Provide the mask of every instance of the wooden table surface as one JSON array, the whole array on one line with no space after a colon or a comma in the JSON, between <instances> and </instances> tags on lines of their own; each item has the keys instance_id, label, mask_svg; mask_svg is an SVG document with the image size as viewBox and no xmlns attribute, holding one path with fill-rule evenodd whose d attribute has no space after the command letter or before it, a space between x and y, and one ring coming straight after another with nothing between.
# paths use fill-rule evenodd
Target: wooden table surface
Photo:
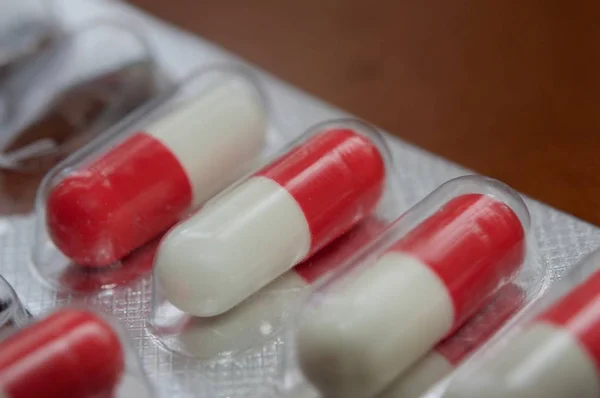
<instances>
[{"instance_id":1,"label":"wooden table surface","mask_svg":"<svg viewBox=\"0 0 600 398\"><path fill-rule=\"evenodd\" d=\"M498 0L420 1L392 0L369 1L359 0L204 0L132 0L135 4L158 16L217 43L299 87L380 126L410 142L485 174L501 179L521 191L600 226L600 1L529 0L515 1Z\"/></svg>"}]
</instances>

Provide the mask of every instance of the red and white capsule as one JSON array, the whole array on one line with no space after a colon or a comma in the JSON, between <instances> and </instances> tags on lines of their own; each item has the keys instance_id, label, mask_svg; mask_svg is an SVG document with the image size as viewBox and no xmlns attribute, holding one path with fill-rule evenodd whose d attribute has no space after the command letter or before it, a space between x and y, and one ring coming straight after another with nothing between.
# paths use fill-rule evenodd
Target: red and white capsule
<instances>
[{"instance_id":1,"label":"red and white capsule","mask_svg":"<svg viewBox=\"0 0 600 398\"><path fill-rule=\"evenodd\" d=\"M193 317L188 320L180 332L181 347L188 354L200 357L212 357L221 353L242 350L255 346L279 331L286 316L295 302L305 294L317 280L328 274L341 265L364 245L378 236L387 224L379 219L372 217L364 221L305 261L290 270L231 310L216 317Z\"/></svg>"},{"instance_id":2,"label":"red and white capsule","mask_svg":"<svg viewBox=\"0 0 600 398\"><path fill-rule=\"evenodd\" d=\"M596 271L583 282L572 287L571 291L565 295L527 324L493 356L479 364L475 374L467 380L461 378L451 385L444 397L463 398L485 397L494 398L596 398L600 396L600 271ZM600 264L600 256L597 254L589 259L596 270ZM565 284L560 281L554 292L564 290Z\"/></svg>"},{"instance_id":3,"label":"red and white capsule","mask_svg":"<svg viewBox=\"0 0 600 398\"><path fill-rule=\"evenodd\" d=\"M325 130L313 136L213 202L169 232L159 248L156 264L156 276L166 298L182 311L199 316L214 316L227 311L347 231L373 211L383 191L385 175L384 161L378 148L370 139L350 129Z\"/></svg>"},{"instance_id":4,"label":"red and white capsule","mask_svg":"<svg viewBox=\"0 0 600 398\"><path fill-rule=\"evenodd\" d=\"M83 266L106 266L120 259L133 250L147 242L171 226L190 210L209 199L247 171L251 162L262 150L266 129L266 115L260 100L253 87L242 79L232 78L206 89L202 94L169 113L140 132L134 134L89 164L69 174L50 191L46 208L47 226L51 239L64 254Z\"/></svg>"},{"instance_id":5,"label":"red and white capsule","mask_svg":"<svg viewBox=\"0 0 600 398\"><path fill-rule=\"evenodd\" d=\"M450 373L475 351L485 343L517 312L522 308L525 298L525 292L518 286L512 283L502 287L478 313L472 317L455 333L440 343L428 354L417 362L401 375L376 398L419 398L431 387Z\"/></svg>"},{"instance_id":6,"label":"red and white capsule","mask_svg":"<svg viewBox=\"0 0 600 398\"><path fill-rule=\"evenodd\" d=\"M28 398L51 397L76 398L95 398L101 396L111 396L122 377L124 370L124 354L118 336L107 322L98 316L87 311L74 309L62 309L0 341L0 398Z\"/></svg>"},{"instance_id":7,"label":"red and white capsule","mask_svg":"<svg viewBox=\"0 0 600 398\"><path fill-rule=\"evenodd\" d=\"M505 203L490 196L479 194L466 194L452 199L404 236L373 264L359 267L331 285L304 309L297 336L298 359L305 376L327 397L365 397L377 394L396 377L474 314L494 291L517 272L524 260L525 246L524 227L515 212Z\"/></svg>"}]
</instances>

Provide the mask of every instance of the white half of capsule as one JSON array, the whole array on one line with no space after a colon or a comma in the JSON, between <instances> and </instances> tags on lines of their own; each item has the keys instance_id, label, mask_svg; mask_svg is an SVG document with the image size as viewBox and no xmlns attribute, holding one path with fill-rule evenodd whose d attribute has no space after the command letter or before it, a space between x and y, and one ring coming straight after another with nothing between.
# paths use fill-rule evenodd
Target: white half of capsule
<instances>
[{"instance_id":1,"label":"white half of capsule","mask_svg":"<svg viewBox=\"0 0 600 398\"><path fill-rule=\"evenodd\" d=\"M434 346L452 327L454 315L453 302L442 280L425 264L412 257L396 252L391 252L384 255L372 266L362 268L357 275L350 274L337 285L310 303L302 314L301 324L297 333L297 342L299 362L305 376L326 397L364 398L374 396Z\"/></svg>"},{"instance_id":2,"label":"white half of capsule","mask_svg":"<svg viewBox=\"0 0 600 398\"><path fill-rule=\"evenodd\" d=\"M155 274L164 295L174 306L187 313L198 316L215 316L229 310L288 270L308 254L311 242L310 228L300 206L287 190L272 180L265 177L257 176L251 178L204 207L201 211L184 221L168 233L158 250L155 266Z\"/></svg>"},{"instance_id":3,"label":"white half of capsule","mask_svg":"<svg viewBox=\"0 0 600 398\"><path fill-rule=\"evenodd\" d=\"M569 331L542 322L535 324L511 340L504 349L495 356L482 362L471 376L467 378L458 378L450 384L449 390L442 396L456 398L596 398L600 396L600 386L595 364L584 348Z\"/></svg>"},{"instance_id":4,"label":"white half of capsule","mask_svg":"<svg viewBox=\"0 0 600 398\"><path fill-rule=\"evenodd\" d=\"M293 271L289 271L231 310L221 315L213 317L201 317L193 318L186 326L180 336L182 347L189 353L198 357L212 357L227 352L244 350L259 345L279 331L283 325L283 321L295 302L299 300L308 283L301 277Z\"/></svg>"},{"instance_id":5,"label":"white half of capsule","mask_svg":"<svg viewBox=\"0 0 600 398\"><path fill-rule=\"evenodd\" d=\"M144 132L157 139L171 151L185 171L193 190L193 206L203 203L248 171L252 161L261 152L265 139L267 124L267 116L258 96L249 84L239 79L231 78L212 87L150 125Z\"/></svg>"},{"instance_id":6,"label":"white half of capsule","mask_svg":"<svg viewBox=\"0 0 600 398\"><path fill-rule=\"evenodd\" d=\"M436 351L431 351L430 353L394 380L377 398L419 398L426 392L436 383L444 378L454 370L453 365L442 355Z\"/></svg>"}]
</instances>

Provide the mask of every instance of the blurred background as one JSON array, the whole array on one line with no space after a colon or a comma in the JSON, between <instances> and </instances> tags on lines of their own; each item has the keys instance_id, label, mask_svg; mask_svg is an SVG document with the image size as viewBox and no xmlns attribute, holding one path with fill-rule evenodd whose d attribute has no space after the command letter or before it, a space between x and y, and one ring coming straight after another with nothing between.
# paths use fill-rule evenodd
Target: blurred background
<instances>
[{"instance_id":1,"label":"blurred background","mask_svg":"<svg viewBox=\"0 0 600 398\"><path fill-rule=\"evenodd\" d=\"M407 141L482 173L501 179L531 196L600 226L600 35L600 1L526 0L522 1L434 0L412 1L384 0L369 2L362 0L262 0L244 1L222 0L132 0L131 2L147 11L219 44L285 80L325 100L372 122Z\"/></svg>"}]
</instances>

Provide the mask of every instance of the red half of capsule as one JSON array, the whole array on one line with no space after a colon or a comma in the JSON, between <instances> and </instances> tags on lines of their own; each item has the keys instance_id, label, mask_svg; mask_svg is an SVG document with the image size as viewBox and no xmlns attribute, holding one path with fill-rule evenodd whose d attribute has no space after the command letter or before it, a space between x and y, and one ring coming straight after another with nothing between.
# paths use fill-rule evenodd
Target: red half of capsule
<instances>
[{"instance_id":1,"label":"red half of capsule","mask_svg":"<svg viewBox=\"0 0 600 398\"><path fill-rule=\"evenodd\" d=\"M385 165L381 154L375 144L368 138L350 129L331 129L314 136L298 147L260 171L257 175L269 178L285 188L297 202L305 215L311 234L311 245L308 257L347 231L356 223L371 213L381 197L385 182Z\"/></svg>"},{"instance_id":2,"label":"red half of capsule","mask_svg":"<svg viewBox=\"0 0 600 398\"><path fill-rule=\"evenodd\" d=\"M525 232L518 217L508 205L489 196L480 194L466 194L453 199L411 231L392 248L417 258L432 269L444 283L453 301L455 313L454 318L453 331L478 310L487 297L517 272L524 260L526 249Z\"/></svg>"},{"instance_id":3,"label":"red half of capsule","mask_svg":"<svg viewBox=\"0 0 600 398\"><path fill-rule=\"evenodd\" d=\"M89 165L68 175L53 188L49 196L47 206L47 226L51 239L62 252L78 264L86 266L106 266L120 259L133 250L150 240L175 223L190 205L192 198L192 189L185 171L171 151L157 139L146 133L136 133Z\"/></svg>"},{"instance_id":4,"label":"red half of capsule","mask_svg":"<svg viewBox=\"0 0 600 398\"><path fill-rule=\"evenodd\" d=\"M464 324L456 333L446 339L436 346L435 350L450 362L453 366L457 366L469 355L476 350L487 341L515 314L522 308L525 298L525 293L521 288L511 283L500 288L497 293L492 296L487 304Z\"/></svg>"},{"instance_id":5,"label":"red half of capsule","mask_svg":"<svg viewBox=\"0 0 600 398\"><path fill-rule=\"evenodd\" d=\"M384 221L371 217L360 223L347 233L337 239L311 257L294 267L293 271L301 277L306 283L311 284L326 274L340 266L349 258L381 233L387 224Z\"/></svg>"},{"instance_id":6,"label":"red half of capsule","mask_svg":"<svg viewBox=\"0 0 600 398\"><path fill-rule=\"evenodd\" d=\"M10 398L28 398L51 397L74 398L94 398L99 395L109 393L114 390L124 371L124 354L118 337L108 323L95 314L82 310L64 309L56 312L44 319L12 335L0 343L0 393Z\"/></svg>"},{"instance_id":7,"label":"red half of capsule","mask_svg":"<svg viewBox=\"0 0 600 398\"><path fill-rule=\"evenodd\" d=\"M568 331L577 338L580 343L586 350L594 361L599 375L600 373L600 271L597 271L588 278L585 282L580 285L538 317L538 321L543 321Z\"/></svg>"}]
</instances>

